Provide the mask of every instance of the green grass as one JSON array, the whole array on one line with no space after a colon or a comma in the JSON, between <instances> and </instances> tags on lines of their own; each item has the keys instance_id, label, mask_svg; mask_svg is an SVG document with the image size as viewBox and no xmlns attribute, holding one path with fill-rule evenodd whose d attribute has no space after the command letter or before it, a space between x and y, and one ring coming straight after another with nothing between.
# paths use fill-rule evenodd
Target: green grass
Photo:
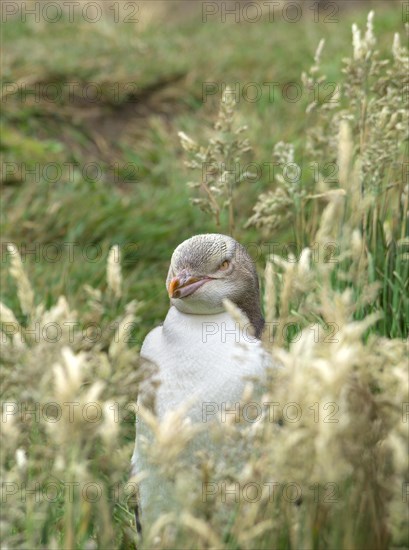
<instances>
[{"instance_id":1,"label":"green grass","mask_svg":"<svg viewBox=\"0 0 409 550\"><path fill-rule=\"evenodd\" d=\"M246 83L255 82L264 91L263 82L277 82L273 103L264 92L261 101L252 104L241 97L238 116L248 125L255 161L270 161L272 145L279 140L293 140L302 144L305 120L301 110L309 98L293 103L283 100L281 89L286 82L300 82L300 72L310 64L320 37L327 39L322 65L330 80L339 77L341 57L339 50L350 44L350 21L363 22L366 11L340 12L340 24L333 25L303 21L298 24L262 21L256 24L202 23L196 9L188 18L140 29L134 24L79 25L62 21L57 24L31 25L13 20L4 25L3 44L10 47L3 69L3 82L34 81L31 87L52 83L60 84L61 98L57 103L28 99L22 102L14 95L8 96L3 115L3 162L25 163L28 168L54 162L80 165L79 175L61 178L54 184L37 177L31 182L5 182L3 206L3 241L46 243L78 242L82 245L98 243L105 252L111 244L137 243L138 253L127 263L126 276L130 295L138 296L149 304L145 321L149 328L163 317L167 307L163 284L167 263L174 246L193 233L216 230L203 214L188 207L187 179L176 134L179 129L197 136L205 136L221 97L221 92L202 102L202 82L239 83L240 93ZM40 296L64 292L81 305L81 286L86 281L101 283L105 263L102 257L100 262L59 262L51 267L41 260L30 266L30 276ZM84 118L81 103L64 96L68 82L97 83L101 92L101 102L85 106L98 111L98 125L93 129L93 120ZM239 222L244 223L259 192L270 184L265 170L260 180L238 190ZM389 46L392 29L399 23L399 13L383 6L375 24L383 47ZM123 167L130 162L138 180L122 184L114 182L112 164ZM129 82L135 82L142 99L131 104L122 91L112 104L112 93L117 83L121 91ZM96 183L81 177L82 167L96 161L101 167L101 175ZM109 125L102 135L107 151L101 152L94 144L105 115ZM273 241L285 240L289 233L283 227ZM252 241L260 236L241 232L238 237ZM129 113L120 125L112 122L123 113ZM4 301L12 299L8 291ZM156 85L159 91L149 92Z\"/></svg>"},{"instance_id":2,"label":"green grass","mask_svg":"<svg viewBox=\"0 0 409 550\"><path fill-rule=\"evenodd\" d=\"M365 6L340 11L338 24L314 23L309 16L295 25L283 21L234 24L216 22L202 23L199 5L185 10L163 3L148 21L151 7L141 6L147 13L141 24L113 24L109 18L97 24L69 23L66 19L56 24L24 23L16 19L3 24L3 92L7 83L26 83L28 90L55 84L61 92L56 102L28 93L24 101L14 92L3 99L2 128L2 246L1 301L14 311L22 323L25 319L18 301L15 283L8 270L11 261L3 246L10 241L19 245L27 275L36 292L36 303L50 307L64 294L83 322L95 319L95 312L90 312L84 284L109 292L106 282L106 261L110 247L117 243L122 249L123 295L119 301L107 299L102 316L96 320L106 323L116 318L131 299L141 303L131 345L138 348L149 330L163 320L168 308L165 280L172 250L183 240L196 233L226 230L225 217L220 230L206 214L188 205L191 194L186 185L192 176L183 165L186 158L178 142L177 131L183 131L204 144L212 135L222 93L218 93L203 101L203 84L211 82L233 86L255 83L265 91L258 102L247 101L241 96L237 111L237 122L246 124L253 149L251 158L260 163L271 161L272 147L279 141L292 142L301 156L310 120L304 112L312 97L304 95L296 104L285 100L280 90L289 82L301 83L300 73L310 67L320 38L326 39L321 66L329 81L340 81L343 58L350 55L352 22L364 27L368 11ZM386 314L368 333L405 337L409 325L407 289L408 261L383 241L383 230L379 230L368 270L368 282L381 281L380 297L374 309L382 309ZM115 536L99 532L100 523L93 510L73 511L61 500L46 512L47 521L40 539L45 546L56 540L62 548L69 532L68 509L78 533L75 547L80 548L89 540L114 540L119 548L133 547L128 529L133 519L124 499L123 505L113 507ZM261 192L271 189L271 179L265 170L258 182L241 184L236 193L237 239L244 244L259 243L262 252L257 261L262 274L269 249L262 244L295 242L296 236L292 223L266 234L253 228L243 229ZM388 58L394 32L403 28L399 3L376 3L375 31L381 53ZM126 481L126 470L115 471L117 454L96 448L80 456L97 478L112 482L111 469L118 480ZM52 470L55 448L47 454L47 437L31 429L23 441L38 451L40 470L30 474L43 479L44 464ZM24 520L24 510L14 524L15 548L19 547L20 536L27 541L37 539L33 509ZM68 83L78 82L81 90L89 83L97 84L101 99L95 103L68 94ZM345 541L344 534L317 528L316 547L328 540ZM121 426L121 441L127 453L133 440L133 425ZM52 162L64 174L56 181L47 181L42 170ZM288 526L285 522L277 538L279 548L291 548ZM85 177L84 168L95 162L100 168L99 178ZM303 157L303 186L312 186L307 157ZM226 534L226 548L239 548L234 532ZM276 83L274 101L268 98L263 82ZM97 252L97 262L84 259L85 251ZM334 286L342 290L352 285L334 278ZM369 311L365 306L356 312L356 319L362 319ZM57 262L46 259L56 251L63 253ZM23 173L40 167L40 177ZM35 356L23 359L35 369ZM67 243L75 255L72 261L67 253ZM111 386L132 390L115 381ZM35 253L23 255L25 246ZM19 363L17 372L24 372L24 364ZM110 379L106 372L103 377L109 387ZM309 317L300 312L301 323Z\"/></svg>"}]
</instances>

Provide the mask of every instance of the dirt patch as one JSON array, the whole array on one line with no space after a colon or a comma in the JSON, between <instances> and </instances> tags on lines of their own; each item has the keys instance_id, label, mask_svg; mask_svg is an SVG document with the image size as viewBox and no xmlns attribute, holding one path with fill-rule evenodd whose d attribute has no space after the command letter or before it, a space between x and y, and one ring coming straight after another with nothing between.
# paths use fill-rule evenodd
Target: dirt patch
<instances>
[{"instance_id":1,"label":"dirt patch","mask_svg":"<svg viewBox=\"0 0 409 550\"><path fill-rule=\"evenodd\" d=\"M161 117L168 124L176 114L186 108L183 98L186 94L184 83L185 74L175 74L157 81L138 92L128 94L120 102L116 102L109 98L101 101L88 100L81 96L73 96L69 102L57 106L41 100L36 107L36 118L42 122L38 127L38 138L43 139L56 138L66 146L71 156L77 159L84 159L88 162L99 162L111 164L121 155L121 146L136 139L142 139L150 119L153 115Z\"/></svg>"}]
</instances>

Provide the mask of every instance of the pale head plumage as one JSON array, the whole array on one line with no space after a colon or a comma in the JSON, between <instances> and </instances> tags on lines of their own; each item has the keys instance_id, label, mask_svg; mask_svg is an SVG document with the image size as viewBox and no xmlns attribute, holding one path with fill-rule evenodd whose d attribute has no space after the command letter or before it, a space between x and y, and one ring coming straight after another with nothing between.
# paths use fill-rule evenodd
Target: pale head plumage
<instances>
[{"instance_id":1,"label":"pale head plumage","mask_svg":"<svg viewBox=\"0 0 409 550\"><path fill-rule=\"evenodd\" d=\"M260 303L258 277L254 264L246 249L231 237L220 234L201 234L190 238L179 245L173 253L166 283L171 302L180 312L191 314L216 314L224 311L223 300L227 298L234 303L246 314L253 326L257 335L261 332L264 322L260 309Z\"/></svg>"}]
</instances>

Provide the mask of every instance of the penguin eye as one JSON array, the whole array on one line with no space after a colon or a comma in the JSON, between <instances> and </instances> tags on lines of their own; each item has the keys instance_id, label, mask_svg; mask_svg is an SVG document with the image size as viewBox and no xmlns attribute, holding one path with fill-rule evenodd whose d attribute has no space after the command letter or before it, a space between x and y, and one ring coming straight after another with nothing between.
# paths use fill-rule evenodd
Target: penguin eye
<instances>
[{"instance_id":1,"label":"penguin eye","mask_svg":"<svg viewBox=\"0 0 409 550\"><path fill-rule=\"evenodd\" d=\"M230 265L230 261L226 259L227 260L224 260L222 264L219 266L219 270L222 271L223 271L227 270Z\"/></svg>"}]
</instances>

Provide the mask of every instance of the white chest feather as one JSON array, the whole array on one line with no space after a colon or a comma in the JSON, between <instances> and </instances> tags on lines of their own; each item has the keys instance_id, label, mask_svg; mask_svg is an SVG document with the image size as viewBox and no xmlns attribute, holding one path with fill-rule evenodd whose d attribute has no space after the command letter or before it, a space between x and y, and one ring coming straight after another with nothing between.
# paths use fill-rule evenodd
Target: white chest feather
<instances>
[{"instance_id":1,"label":"white chest feather","mask_svg":"<svg viewBox=\"0 0 409 550\"><path fill-rule=\"evenodd\" d=\"M189 404L186 414L193 423L201 423L202 429L209 420L208 411L223 411L240 401L248 378L262 378L271 361L258 340L240 329L238 324L226 313L214 315L197 315L181 313L177 308L171 307L163 325L148 333L141 350L141 357L154 363L158 369L155 379L159 384L156 390L156 413L160 421L170 412ZM136 443L132 461L134 473L143 472L148 476L139 484L140 507L145 525L151 525L162 513L177 508L175 487L148 456L153 434L143 420L139 419L137 426ZM223 457L227 454L236 468L240 469L241 463L237 456L245 456L242 446L234 454L229 443L214 443L208 430L201 430L190 443L178 460L183 464L184 477L192 475L192 483L200 484L194 465L196 452L205 448L218 463L223 472L226 465ZM217 413L210 418L210 423L218 417Z\"/></svg>"},{"instance_id":2,"label":"white chest feather","mask_svg":"<svg viewBox=\"0 0 409 550\"><path fill-rule=\"evenodd\" d=\"M214 315L193 315L181 313L177 308L171 307L162 327L158 327L148 334L141 350L141 356L155 363L159 369L158 376L159 385L156 398L157 415L161 419L169 410L173 410L188 402L193 404L189 409L189 416L194 421L200 421L204 405L210 402L218 406L239 401L242 395L247 377L261 377L268 363L260 342L244 330L226 313Z\"/></svg>"}]
</instances>

